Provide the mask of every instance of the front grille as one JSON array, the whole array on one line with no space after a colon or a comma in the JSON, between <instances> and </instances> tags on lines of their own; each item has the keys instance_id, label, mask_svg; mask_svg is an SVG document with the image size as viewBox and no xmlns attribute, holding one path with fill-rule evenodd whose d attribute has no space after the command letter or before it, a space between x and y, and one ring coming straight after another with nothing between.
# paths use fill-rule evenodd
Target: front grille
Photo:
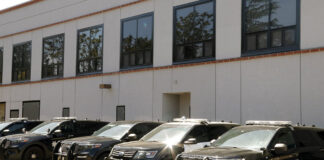
<instances>
[{"instance_id":1,"label":"front grille","mask_svg":"<svg viewBox=\"0 0 324 160\"><path fill-rule=\"evenodd\" d=\"M124 150L114 149L112 152L111 156L121 158L131 158L135 155L136 151L137 150Z\"/></svg>"}]
</instances>

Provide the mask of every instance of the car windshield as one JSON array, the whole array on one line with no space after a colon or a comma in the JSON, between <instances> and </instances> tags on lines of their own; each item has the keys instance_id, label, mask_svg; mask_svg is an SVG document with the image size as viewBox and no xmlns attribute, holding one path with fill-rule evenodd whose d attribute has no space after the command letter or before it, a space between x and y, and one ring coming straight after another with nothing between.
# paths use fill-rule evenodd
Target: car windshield
<instances>
[{"instance_id":1,"label":"car windshield","mask_svg":"<svg viewBox=\"0 0 324 160\"><path fill-rule=\"evenodd\" d=\"M222 147L231 147L248 149L253 150L259 150L262 148L266 148L267 146L270 142L276 131L275 129L269 128L247 128L237 127L239 128L234 128L227 132L221 136L212 144L213 146Z\"/></svg>"},{"instance_id":2,"label":"car windshield","mask_svg":"<svg viewBox=\"0 0 324 160\"><path fill-rule=\"evenodd\" d=\"M93 136L100 136L107 137L120 140L134 125L135 124L120 124L112 123L105 126L99 130L94 133Z\"/></svg>"},{"instance_id":3,"label":"car windshield","mask_svg":"<svg viewBox=\"0 0 324 160\"><path fill-rule=\"evenodd\" d=\"M13 122L2 122L4 123L0 123L0 130L2 130L6 127L12 123Z\"/></svg>"},{"instance_id":4,"label":"car windshield","mask_svg":"<svg viewBox=\"0 0 324 160\"><path fill-rule=\"evenodd\" d=\"M41 134L45 135L49 133L63 122L59 122L52 121L48 122L44 122L37 126L29 132L37 134Z\"/></svg>"},{"instance_id":5,"label":"car windshield","mask_svg":"<svg viewBox=\"0 0 324 160\"><path fill-rule=\"evenodd\" d=\"M155 141L164 143L169 145L173 145L179 143L188 132L189 131L190 131L193 126L192 124L181 124L183 125L175 124L164 124L156 128L150 132L141 139L143 141Z\"/></svg>"}]
</instances>

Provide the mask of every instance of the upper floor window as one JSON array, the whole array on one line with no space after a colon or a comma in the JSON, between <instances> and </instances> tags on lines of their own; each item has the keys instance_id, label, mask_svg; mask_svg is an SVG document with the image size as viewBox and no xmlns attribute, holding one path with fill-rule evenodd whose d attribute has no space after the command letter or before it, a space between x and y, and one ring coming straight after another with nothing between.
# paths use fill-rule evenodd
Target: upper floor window
<instances>
[{"instance_id":1,"label":"upper floor window","mask_svg":"<svg viewBox=\"0 0 324 160\"><path fill-rule=\"evenodd\" d=\"M299 42L299 26L298 17L299 0L244 0L243 25L243 44L242 42L243 50L243 54L260 54L276 52L298 49Z\"/></svg>"},{"instance_id":2,"label":"upper floor window","mask_svg":"<svg viewBox=\"0 0 324 160\"><path fill-rule=\"evenodd\" d=\"M2 79L3 69L3 48L0 48L0 83L2 83Z\"/></svg>"},{"instance_id":3,"label":"upper floor window","mask_svg":"<svg viewBox=\"0 0 324 160\"><path fill-rule=\"evenodd\" d=\"M24 43L15 45L13 48L13 54L12 73L12 81L14 82L21 81L30 80L31 70L31 42L26 42Z\"/></svg>"},{"instance_id":4,"label":"upper floor window","mask_svg":"<svg viewBox=\"0 0 324 160\"><path fill-rule=\"evenodd\" d=\"M42 78L57 77L62 77L63 75L63 69L64 49L64 34L60 34L43 39L43 57L42 74Z\"/></svg>"},{"instance_id":5,"label":"upper floor window","mask_svg":"<svg viewBox=\"0 0 324 160\"><path fill-rule=\"evenodd\" d=\"M129 18L122 21L122 28L121 61L121 68L127 68L139 66L143 66L152 65L153 57L153 15L152 13L146 14L134 17Z\"/></svg>"},{"instance_id":6,"label":"upper floor window","mask_svg":"<svg viewBox=\"0 0 324 160\"><path fill-rule=\"evenodd\" d=\"M181 6L175 8L174 36L174 47L173 62L179 62L198 59L202 59L211 58L215 57L215 14L214 7L215 9L214 1L210 0L205 0L201 1L195 2Z\"/></svg>"},{"instance_id":7,"label":"upper floor window","mask_svg":"<svg viewBox=\"0 0 324 160\"><path fill-rule=\"evenodd\" d=\"M100 26L96 26L84 29L78 31L78 44L77 65L77 73L79 74L95 72L99 72L102 71L102 67L103 63L102 64L103 50L103 25L98 25Z\"/></svg>"}]
</instances>

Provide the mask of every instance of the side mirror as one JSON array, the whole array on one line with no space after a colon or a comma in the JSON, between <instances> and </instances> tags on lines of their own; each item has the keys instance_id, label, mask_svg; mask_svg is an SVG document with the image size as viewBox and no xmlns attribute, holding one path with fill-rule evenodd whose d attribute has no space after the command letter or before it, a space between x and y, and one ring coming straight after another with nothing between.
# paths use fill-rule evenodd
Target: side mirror
<instances>
[{"instance_id":1,"label":"side mirror","mask_svg":"<svg viewBox=\"0 0 324 160\"><path fill-rule=\"evenodd\" d=\"M24 128L22 128L22 132L25 133L26 133L26 129Z\"/></svg>"},{"instance_id":2,"label":"side mirror","mask_svg":"<svg viewBox=\"0 0 324 160\"><path fill-rule=\"evenodd\" d=\"M282 154L288 151L288 148L286 144L281 143L277 143L274 147L274 150L276 154Z\"/></svg>"},{"instance_id":3,"label":"side mirror","mask_svg":"<svg viewBox=\"0 0 324 160\"><path fill-rule=\"evenodd\" d=\"M56 134L61 134L63 132L59 129L58 129L53 132Z\"/></svg>"},{"instance_id":4,"label":"side mirror","mask_svg":"<svg viewBox=\"0 0 324 160\"><path fill-rule=\"evenodd\" d=\"M132 133L127 136L127 140L132 141L137 140L137 135L133 133Z\"/></svg>"},{"instance_id":5,"label":"side mirror","mask_svg":"<svg viewBox=\"0 0 324 160\"><path fill-rule=\"evenodd\" d=\"M2 132L5 133L9 133L11 131L8 129L6 129Z\"/></svg>"},{"instance_id":6,"label":"side mirror","mask_svg":"<svg viewBox=\"0 0 324 160\"><path fill-rule=\"evenodd\" d=\"M216 139L212 139L210 142L211 147L216 141Z\"/></svg>"},{"instance_id":7,"label":"side mirror","mask_svg":"<svg viewBox=\"0 0 324 160\"><path fill-rule=\"evenodd\" d=\"M188 140L183 143L188 145L189 144L196 144L197 143L196 138L189 138Z\"/></svg>"}]
</instances>

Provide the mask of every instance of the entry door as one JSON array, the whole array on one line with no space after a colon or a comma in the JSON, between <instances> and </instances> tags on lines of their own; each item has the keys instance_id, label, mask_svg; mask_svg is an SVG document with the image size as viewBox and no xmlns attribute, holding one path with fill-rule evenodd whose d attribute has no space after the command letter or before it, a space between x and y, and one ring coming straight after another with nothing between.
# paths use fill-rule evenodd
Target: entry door
<instances>
[{"instance_id":1,"label":"entry door","mask_svg":"<svg viewBox=\"0 0 324 160\"><path fill-rule=\"evenodd\" d=\"M22 113L22 117L25 117L29 119L30 120L39 120L40 118L40 102L38 101L35 101L31 102L24 102L23 104Z\"/></svg>"},{"instance_id":2,"label":"entry door","mask_svg":"<svg viewBox=\"0 0 324 160\"><path fill-rule=\"evenodd\" d=\"M0 103L0 121L5 121L5 111L6 113L5 107L6 103Z\"/></svg>"}]
</instances>

